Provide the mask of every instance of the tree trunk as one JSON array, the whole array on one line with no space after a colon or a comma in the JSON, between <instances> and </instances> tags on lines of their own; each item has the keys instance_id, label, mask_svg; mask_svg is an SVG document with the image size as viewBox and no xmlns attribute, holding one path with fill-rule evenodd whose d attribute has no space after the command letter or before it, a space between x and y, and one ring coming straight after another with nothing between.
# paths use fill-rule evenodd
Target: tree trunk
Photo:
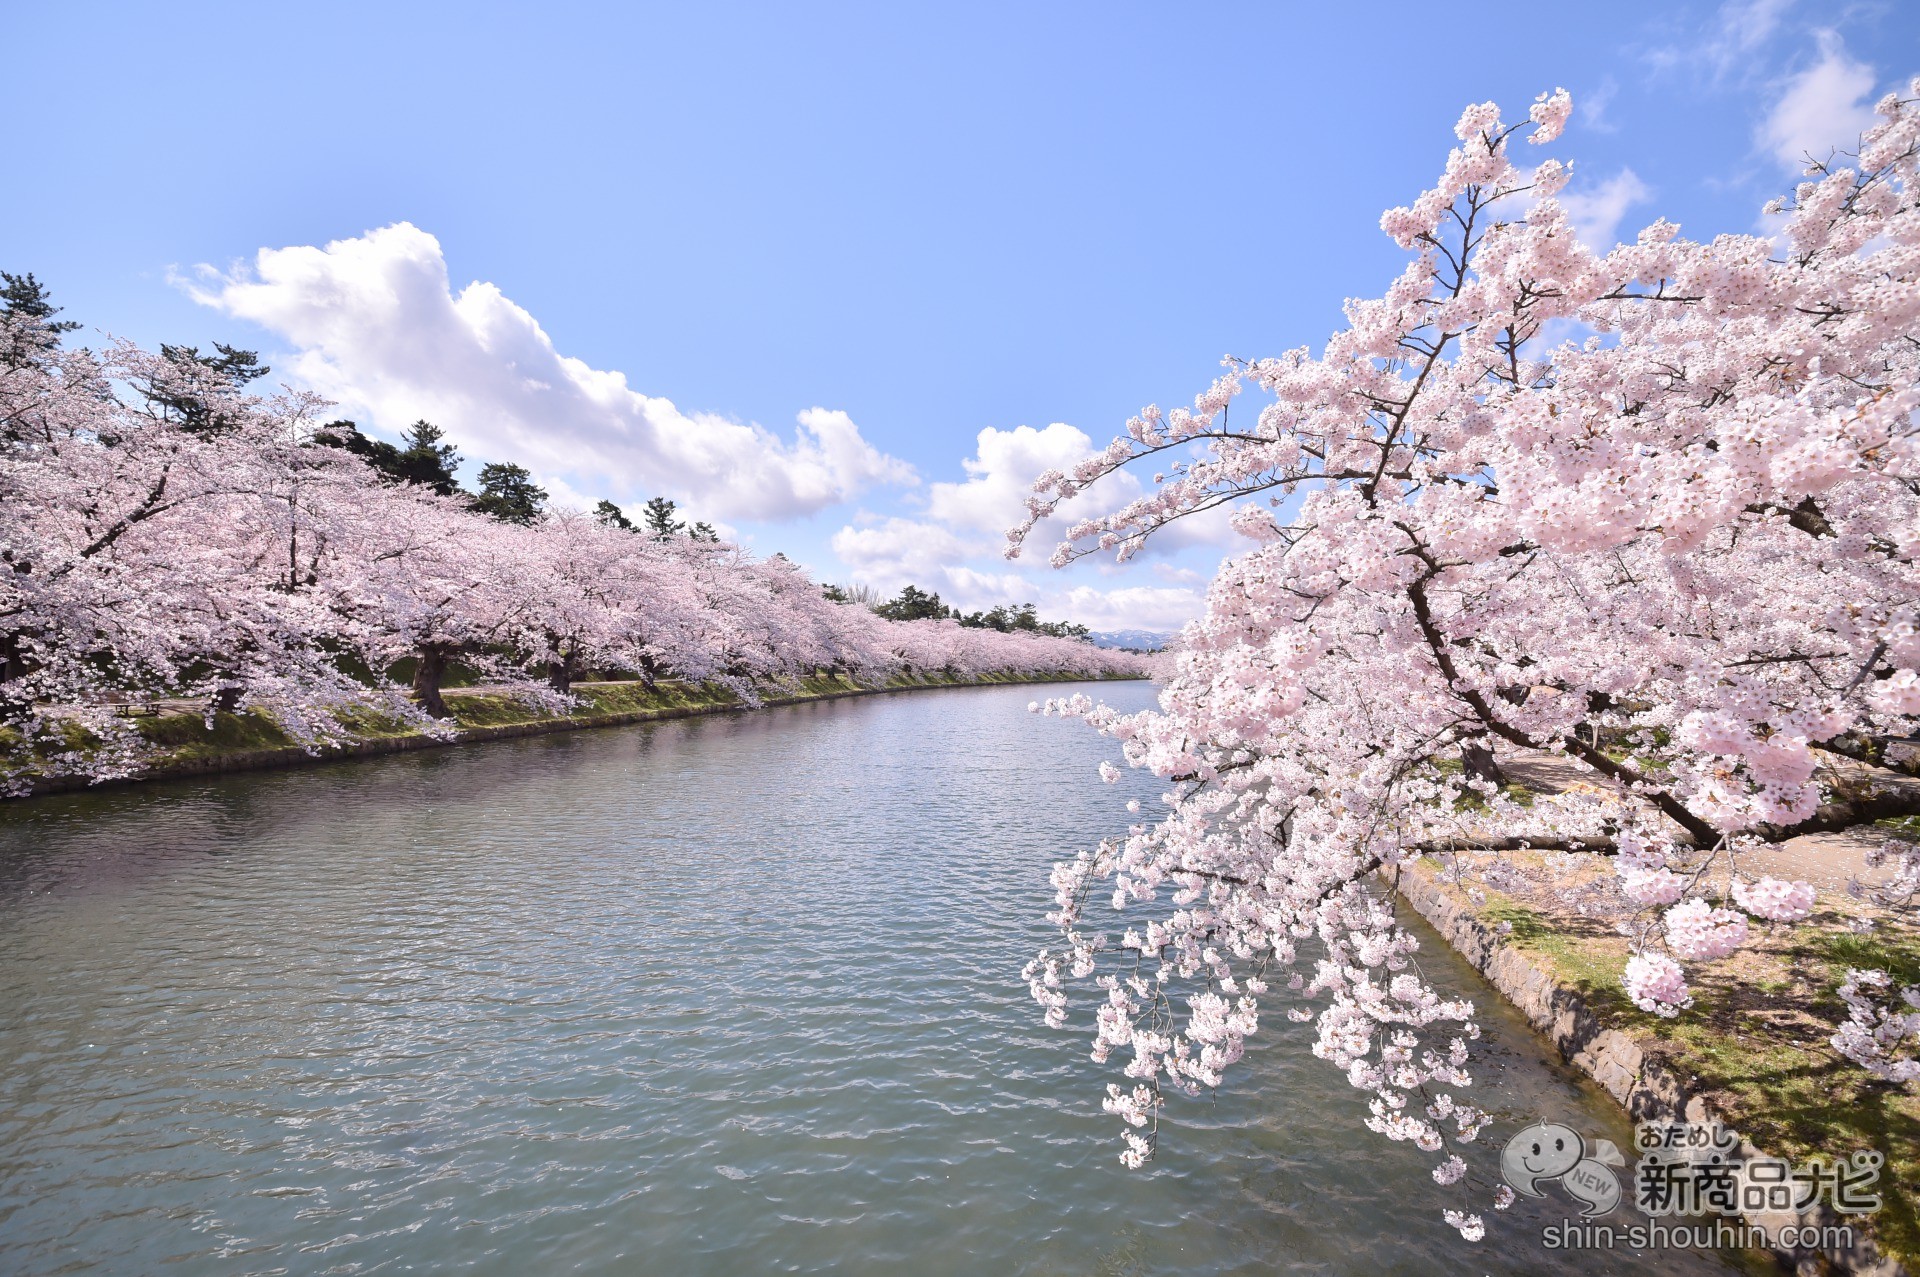
<instances>
[{"instance_id":1,"label":"tree trunk","mask_svg":"<svg viewBox=\"0 0 1920 1277\"><path fill-rule=\"evenodd\" d=\"M20 689L8 685L15 684L32 672L33 668L22 652L23 635L15 630L0 637L0 720L19 720L30 715L32 708L32 696L16 694Z\"/></svg>"},{"instance_id":2,"label":"tree trunk","mask_svg":"<svg viewBox=\"0 0 1920 1277\"><path fill-rule=\"evenodd\" d=\"M1505 786L1506 780L1491 749L1484 745L1472 744L1462 744L1461 755L1464 770L1468 777L1489 782L1497 786Z\"/></svg>"},{"instance_id":3,"label":"tree trunk","mask_svg":"<svg viewBox=\"0 0 1920 1277\"><path fill-rule=\"evenodd\" d=\"M441 695L441 683L447 663L447 649L438 645L427 645L420 649L412 684L413 698L431 717L446 718L451 716Z\"/></svg>"},{"instance_id":4,"label":"tree trunk","mask_svg":"<svg viewBox=\"0 0 1920 1277\"><path fill-rule=\"evenodd\" d=\"M554 690L562 694L568 694L573 680L573 664L570 658L557 656L548 661L548 684Z\"/></svg>"},{"instance_id":5,"label":"tree trunk","mask_svg":"<svg viewBox=\"0 0 1920 1277\"><path fill-rule=\"evenodd\" d=\"M243 684L229 684L218 686L211 699L211 707L214 713L237 713L245 688Z\"/></svg>"}]
</instances>

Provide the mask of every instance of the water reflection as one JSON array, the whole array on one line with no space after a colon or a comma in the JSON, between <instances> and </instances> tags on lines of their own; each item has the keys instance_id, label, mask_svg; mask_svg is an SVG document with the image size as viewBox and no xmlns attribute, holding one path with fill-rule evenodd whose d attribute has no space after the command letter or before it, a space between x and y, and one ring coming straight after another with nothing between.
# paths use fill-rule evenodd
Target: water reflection
<instances>
[{"instance_id":1,"label":"water reflection","mask_svg":"<svg viewBox=\"0 0 1920 1277\"><path fill-rule=\"evenodd\" d=\"M1537 1241L1548 1207L1522 1202L1480 1248L1460 1243L1436 1218L1453 1197L1427 1179L1427 1161L1362 1131L1363 1099L1291 1033L1262 1043L1224 1094L1174 1107L1159 1162L1143 1174L1120 1169L1082 1036L1043 1029L1017 973L1044 938L1050 860L1125 824L1124 801L1158 792L1150 777L1103 787L1092 776L1108 747L1082 728L1025 714L1031 688L927 692L42 800L0 811L0 1271L358 1272L432 1267L484 1273L813 1271L977 1273L1710 1271L1701 1256L1547 1255ZM1556 1067L1510 1015L1495 1013L1487 1063L1514 1124L1548 1112L1626 1145L1618 1114ZM1426 962L1466 989L1472 974L1429 946ZM1146 702L1146 687L1093 689L1129 707Z\"/></svg>"}]
</instances>

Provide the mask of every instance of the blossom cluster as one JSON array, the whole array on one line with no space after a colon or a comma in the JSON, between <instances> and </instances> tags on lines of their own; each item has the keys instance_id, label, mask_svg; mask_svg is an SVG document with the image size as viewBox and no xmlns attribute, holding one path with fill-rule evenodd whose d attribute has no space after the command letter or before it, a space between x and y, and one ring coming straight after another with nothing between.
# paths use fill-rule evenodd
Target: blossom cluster
<instances>
[{"instance_id":1,"label":"blossom cluster","mask_svg":"<svg viewBox=\"0 0 1920 1277\"><path fill-rule=\"evenodd\" d=\"M1914 1053L1920 1049L1920 987L1907 987L1894 994L1892 979L1886 971L1851 969L1838 994L1849 1010L1849 1016L1830 1041L1837 1051L1878 1077L1900 1083L1920 1080L1920 1058Z\"/></svg>"},{"instance_id":2,"label":"blossom cluster","mask_svg":"<svg viewBox=\"0 0 1920 1277\"><path fill-rule=\"evenodd\" d=\"M327 445L322 402L306 395L254 396L217 370L117 341L103 351L64 347L42 318L0 314L0 725L42 745L41 767L109 777L140 766L139 736L107 706L131 697L202 697L209 710L261 708L310 749L344 739L353 713L366 711L445 732L440 682L455 662L518 697L558 710L570 705L572 682L591 672L723 684L744 695L824 669L873 679L916 672L968 677L997 672L1098 675L1141 672L1141 659L1050 635L964 627L953 621L891 622L856 604L836 602L785 557L757 558L736 545L681 536L652 538L580 513L559 512L524 523L497 520L422 486L389 483L353 451ZM63 748L76 719L102 742L86 751Z\"/></svg>"},{"instance_id":3,"label":"blossom cluster","mask_svg":"<svg viewBox=\"0 0 1920 1277\"><path fill-rule=\"evenodd\" d=\"M1346 323L1320 350L1236 360L1186 408L1146 407L1109 446L1072 469L1041 474L1008 550L1091 486L1138 465L1144 496L1070 526L1055 563L1105 551L1127 559L1170 522L1225 505L1250 546L1221 566L1153 711L1124 715L1079 701L1054 704L1119 741L1127 762L1165 780L1165 814L1056 870L1057 912L1070 946L1039 964L1050 1021L1064 1018L1070 977L1122 981L1100 1020L1098 1055L1128 1047L1127 1075L1152 1088L1213 1084L1263 999L1239 1001L1251 978L1273 986L1293 1021L1318 1020L1314 1049L1367 1093L1368 1126L1438 1153L1484 1120L1454 1094L1467 1083L1471 1011L1435 994L1408 963L1414 945L1377 898L1379 880L1446 848L1614 850L1620 891L1648 912L1623 976L1634 1003L1665 1016L1689 1006L1686 966L1726 957L1758 926L1792 925L1815 907L1811 885L1750 873L1765 846L1821 824L1822 760L1920 727L1920 182L1920 83L1883 101L1855 156L1815 166L1778 207L1777 232L1690 240L1665 219L1600 252L1580 243L1560 195L1570 171L1561 159L1520 164L1514 144L1552 144L1570 118L1566 94L1543 95L1517 125L1489 103L1467 109L1437 181L1380 223L1408 259L1380 296L1347 302ZM1517 802L1502 770L1518 757L1552 758L1588 778L1554 801ZM1842 1050L1871 1059L1913 1026L1903 1013L1858 1011ZM1109 953L1085 906L1104 896L1127 910L1125 943ZM1448 1211L1463 1234L1481 1233L1480 1215Z\"/></svg>"}]
</instances>

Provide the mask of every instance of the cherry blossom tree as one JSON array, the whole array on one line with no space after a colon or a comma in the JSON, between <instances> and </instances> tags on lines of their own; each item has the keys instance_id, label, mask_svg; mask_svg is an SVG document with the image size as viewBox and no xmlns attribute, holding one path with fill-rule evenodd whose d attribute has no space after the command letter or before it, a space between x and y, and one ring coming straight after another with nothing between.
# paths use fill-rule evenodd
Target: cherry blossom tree
<instances>
[{"instance_id":1,"label":"cherry blossom tree","mask_svg":"<svg viewBox=\"0 0 1920 1277\"><path fill-rule=\"evenodd\" d=\"M557 580L550 561L526 527L471 514L455 500L410 487L365 489L356 512L360 521L351 545L363 568L357 616L384 640L380 669L410 658L412 698L435 720L452 717L441 691L450 665L457 661L536 705L562 709L567 704L513 658L515 641L568 609L567 586Z\"/></svg>"},{"instance_id":2,"label":"cherry blossom tree","mask_svg":"<svg viewBox=\"0 0 1920 1277\"><path fill-rule=\"evenodd\" d=\"M857 606L833 602L798 566L778 555L763 560L705 534L654 538L580 512L541 512L531 497L489 518L454 490L446 471L456 457L423 422L414 432L433 466L384 465L378 447L347 444L314 396L252 394L258 360L223 347L217 359L170 347L157 355L114 341L101 353L68 348L36 281L0 314L0 725L37 748L38 760L10 748L0 782L17 790L27 771L68 770L105 779L144 766L144 738L115 708L129 698L190 697L204 706L209 729L220 712L262 710L309 750L348 741L360 710L443 735L453 730L443 685L455 665L528 703L558 713L575 705L571 687L586 669L724 685L754 704L765 685L788 685L821 667L879 680L899 669L903 646L924 666L958 673L1139 673L1139 661L1071 642L1045 646L1012 636L919 635Z\"/></svg>"},{"instance_id":3,"label":"cherry blossom tree","mask_svg":"<svg viewBox=\"0 0 1920 1277\"><path fill-rule=\"evenodd\" d=\"M133 769L135 733L108 708L115 699L164 695L206 698L210 708L268 705L296 738L312 742L338 730L331 710L368 699L368 689L345 674L339 658L354 640L315 588L329 511L358 486L359 463L305 448L314 401L296 396L268 400L246 396L217 369L115 343L101 356L10 333L8 343L42 355L0 366L0 556L8 571L0 575L0 725L48 744L65 740L65 724L76 721L104 742L85 762L99 776ZM203 405L200 415L174 411L182 401ZM32 318L10 317L10 328L32 325Z\"/></svg>"},{"instance_id":4,"label":"cherry blossom tree","mask_svg":"<svg viewBox=\"0 0 1920 1277\"><path fill-rule=\"evenodd\" d=\"M1125 1123L1125 1161L1145 1159L1166 1091L1216 1087L1277 994L1293 1020L1318 1020L1315 1050L1368 1094L1372 1129L1432 1152L1474 1138L1486 1116L1464 1100L1472 1010L1427 986L1374 881L1417 857L1453 848L1549 847L1611 853L1627 897L1644 906L1623 980L1638 1005L1667 1016L1687 1004L1686 965L1730 953L1755 925L1790 924L1812 911L1813 888L1764 873L1765 849L1789 836L1860 816L1822 808L1824 768L1840 757L1872 761L1920 715L1920 458L1916 454L1920 321L1920 83L1884 100L1856 155L1817 165L1769 212L1772 232L1689 241L1667 220L1606 251L1579 242L1560 197L1571 170L1558 158L1521 166L1514 145L1554 143L1572 108L1564 91L1541 97L1516 127L1491 102L1466 109L1439 180L1380 223L1408 260L1382 296L1346 303L1347 326L1320 351L1236 361L1188 408L1144 410L1105 450L1070 471L1040 475L1010 556L1038 522L1124 467L1157 470L1146 496L1071 526L1053 562L1109 550L1124 560L1172 521L1225 504L1253 547L1222 565L1154 711L1122 716L1076 697L1049 708L1085 717L1169 785L1164 814L1056 869L1061 946L1042 953L1027 973L1050 1021L1062 1021L1070 981L1092 981L1102 995L1093 1054L1130 1056L1106 1103ZM1554 755L1591 776L1577 792L1521 806L1500 787L1500 757ZM1920 1027L1920 1020L1872 1008L1869 979L1851 981L1857 1059ZM1096 893L1136 915L1114 948L1086 914ZM1465 1234L1485 1227L1472 1211L1447 1212Z\"/></svg>"}]
</instances>

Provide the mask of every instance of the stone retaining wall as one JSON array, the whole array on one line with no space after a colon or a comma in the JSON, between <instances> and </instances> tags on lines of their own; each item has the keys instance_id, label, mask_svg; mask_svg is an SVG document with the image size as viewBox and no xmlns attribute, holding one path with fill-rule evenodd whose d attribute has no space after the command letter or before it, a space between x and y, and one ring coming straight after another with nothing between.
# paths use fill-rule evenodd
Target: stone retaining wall
<instances>
[{"instance_id":1,"label":"stone retaining wall","mask_svg":"<svg viewBox=\"0 0 1920 1277\"><path fill-rule=\"evenodd\" d=\"M443 738L416 733L374 738L310 753L297 746L232 752L168 764L135 775L96 782L82 776L61 776L36 779L29 796L143 783L148 781L298 766L512 738L719 714L751 711L755 707L736 701L665 707L656 709L538 720L503 725L465 728ZM762 696L762 708L910 691L1076 682L1131 681L1140 680L1077 675L844 689L831 692Z\"/></svg>"},{"instance_id":2,"label":"stone retaining wall","mask_svg":"<svg viewBox=\"0 0 1920 1277\"><path fill-rule=\"evenodd\" d=\"M1710 1121L1714 1116L1700 1096L1690 1094L1682 1078L1627 1033L1605 1027L1577 989L1559 982L1520 949L1506 943L1477 917L1472 905L1446 888L1430 868L1382 870L1381 875L1403 900L1422 916L1555 1046L1562 1056L1613 1095L1634 1121ZM1773 1247L1784 1268L1804 1277L1830 1272L1856 1273L1871 1277L1905 1277L1906 1267L1883 1254L1855 1228L1856 1246L1849 1250ZM1842 1225L1850 1221L1823 1205L1806 1211L1741 1216L1742 1221L1764 1230L1768 1238L1777 1238L1781 1228ZM1744 1159L1766 1155L1743 1139L1739 1155Z\"/></svg>"}]
</instances>

